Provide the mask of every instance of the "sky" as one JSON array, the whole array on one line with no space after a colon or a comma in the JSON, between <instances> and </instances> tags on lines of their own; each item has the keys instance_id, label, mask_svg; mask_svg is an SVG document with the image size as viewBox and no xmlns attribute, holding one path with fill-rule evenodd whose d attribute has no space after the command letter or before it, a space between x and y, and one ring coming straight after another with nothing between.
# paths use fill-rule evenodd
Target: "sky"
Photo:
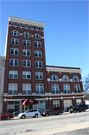
<instances>
[{"instance_id":1,"label":"sky","mask_svg":"<svg viewBox=\"0 0 89 135\"><path fill-rule=\"evenodd\" d=\"M46 65L55 66L77 67L81 68L82 70L81 74L83 79L88 73L89 75L89 1L87 0L47 0L42 1L34 0L33 1L27 0L11 0L0 0L0 56L4 56L5 45L8 22L9 15L10 16L26 19L35 21L42 22L45 24L44 31L45 53L46 57Z\"/></svg>"}]
</instances>

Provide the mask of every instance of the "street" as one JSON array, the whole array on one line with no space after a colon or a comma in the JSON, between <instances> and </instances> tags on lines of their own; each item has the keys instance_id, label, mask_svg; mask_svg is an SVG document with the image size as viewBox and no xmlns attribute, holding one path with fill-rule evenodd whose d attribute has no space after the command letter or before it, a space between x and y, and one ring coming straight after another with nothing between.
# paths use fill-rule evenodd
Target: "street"
<instances>
[{"instance_id":1,"label":"street","mask_svg":"<svg viewBox=\"0 0 89 135\"><path fill-rule=\"evenodd\" d=\"M70 131L70 127L72 129L74 125L79 125L81 126L77 129L80 129L82 125L83 126L88 126L89 128L89 110L85 112L84 112L68 114L57 115L53 116L45 117L34 118L22 119L17 119L6 121L8 120L4 121L0 121L0 135L15 135L13 134L20 135L32 135L36 133L36 135L40 134L42 134L40 135L45 134L45 135L48 134L52 135L52 133L59 133L59 129L63 129L62 130L66 128L67 126Z\"/></svg>"}]
</instances>

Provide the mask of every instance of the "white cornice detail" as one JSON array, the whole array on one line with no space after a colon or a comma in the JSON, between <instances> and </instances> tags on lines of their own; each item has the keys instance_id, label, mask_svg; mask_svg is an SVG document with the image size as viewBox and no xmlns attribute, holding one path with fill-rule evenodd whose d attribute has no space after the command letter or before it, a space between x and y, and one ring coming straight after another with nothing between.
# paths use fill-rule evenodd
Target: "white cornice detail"
<instances>
[{"instance_id":1,"label":"white cornice detail","mask_svg":"<svg viewBox=\"0 0 89 135\"><path fill-rule=\"evenodd\" d=\"M59 79L59 81L62 81L62 79Z\"/></svg>"},{"instance_id":2,"label":"white cornice detail","mask_svg":"<svg viewBox=\"0 0 89 135\"><path fill-rule=\"evenodd\" d=\"M13 17L10 16L9 19L9 21L18 22L16 23L21 23L29 25L35 25L33 26L43 27L43 29L45 25L44 24L44 23L33 21L25 19L24 19Z\"/></svg>"},{"instance_id":3,"label":"white cornice detail","mask_svg":"<svg viewBox=\"0 0 89 135\"><path fill-rule=\"evenodd\" d=\"M72 79L69 80L72 81Z\"/></svg>"},{"instance_id":4,"label":"white cornice detail","mask_svg":"<svg viewBox=\"0 0 89 135\"><path fill-rule=\"evenodd\" d=\"M43 38L44 40L44 37L40 37Z\"/></svg>"},{"instance_id":5,"label":"white cornice detail","mask_svg":"<svg viewBox=\"0 0 89 135\"><path fill-rule=\"evenodd\" d=\"M81 73L82 70L80 69L75 69L63 68L58 68L50 67L46 67L46 71L50 72L48 71L55 72L68 72L71 73L69 72L74 73Z\"/></svg>"},{"instance_id":6,"label":"white cornice detail","mask_svg":"<svg viewBox=\"0 0 89 135\"><path fill-rule=\"evenodd\" d=\"M79 80L82 82L82 79Z\"/></svg>"},{"instance_id":7,"label":"white cornice detail","mask_svg":"<svg viewBox=\"0 0 89 135\"><path fill-rule=\"evenodd\" d=\"M47 78L47 81L50 81L50 78Z\"/></svg>"}]
</instances>

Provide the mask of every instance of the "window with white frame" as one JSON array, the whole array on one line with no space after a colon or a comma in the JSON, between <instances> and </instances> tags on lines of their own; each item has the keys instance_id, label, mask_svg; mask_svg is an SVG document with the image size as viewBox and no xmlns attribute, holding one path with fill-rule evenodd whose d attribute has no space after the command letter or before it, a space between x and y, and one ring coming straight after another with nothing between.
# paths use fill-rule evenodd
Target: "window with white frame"
<instances>
[{"instance_id":1,"label":"window with white frame","mask_svg":"<svg viewBox=\"0 0 89 135\"><path fill-rule=\"evenodd\" d=\"M41 72L35 72L35 78L39 80L43 80L43 73Z\"/></svg>"},{"instance_id":2,"label":"window with white frame","mask_svg":"<svg viewBox=\"0 0 89 135\"><path fill-rule=\"evenodd\" d=\"M36 94L44 94L44 88L43 84L36 84Z\"/></svg>"},{"instance_id":3,"label":"window with white frame","mask_svg":"<svg viewBox=\"0 0 89 135\"><path fill-rule=\"evenodd\" d=\"M11 48L10 50L10 54L13 55L18 55L19 54L19 50L15 48Z\"/></svg>"},{"instance_id":4,"label":"window with white frame","mask_svg":"<svg viewBox=\"0 0 89 135\"><path fill-rule=\"evenodd\" d=\"M42 28L40 27L38 27L38 30L42 30Z\"/></svg>"},{"instance_id":5,"label":"window with white frame","mask_svg":"<svg viewBox=\"0 0 89 135\"><path fill-rule=\"evenodd\" d=\"M79 78L77 76L73 76L73 81L79 81Z\"/></svg>"},{"instance_id":6,"label":"window with white frame","mask_svg":"<svg viewBox=\"0 0 89 135\"><path fill-rule=\"evenodd\" d=\"M15 45L19 45L19 39L11 38L11 44Z\"/></svg>"},{"instance_id":7,"label":"window with white frame","mask_svg":"<svg viewBox=\"0 0 89 135\"><path fill-rule=\"evenodd\" d=\"M31 25L28 25L29 30L31 27Z\"/></svg>"},{"instance_id":8,"label":"window with white frame","mask_svg":"<svg viewBox=\"0 0 89 135\"><path fill-rule=\"evenodd\" d=\"M16 59L10 59L10 66L18 66L18 60Z\"/></svg>"},{"instance_id":9,"label":"window with white frame","mask_svg":"<svg viewBox=\"0 0 89 135\"><path fill-rule=\"evenodd\" d=\"M31 52L32 51L28 50L23 49L23 56L31 56Z\"/></svg>"},{"instance_id":10,"label":"window with white frame","mask_svg":"<svg viewBox=\"0 0 89 135\"><path fill-rule=\"evenodd\" d=\"M23 40L23 45L26 46L30 46L31 44L29 40Z\"/></svg>"},{"instance_id":11,"label":"window with white frame","mask_svg":"<svg viewBox=\"0 0 89 135\"><path fill-rule=\"evenodd\" d=\"M23 71L23 79L31 79L31 72L25 71Z\"/></svg>"},{"instance_id":12,"label":"window with white frame","mask_svg":"<svg viewBox=\"0 0 89 135\"><path fill-rule=\"evenodd\" d=\"M53 107L59 107L60 106L59 101L60 100L53 100Z\"/></svg>"},{"instance_id":13,"label":"window with white frame","mask_svg":"<svg viewBox=\"0 0 89 135\"><path fill-rule=\"evenodd\" d=\"M22 27L26 27L25 23L24 25L23 23Z\"/></svg>"},{"instance_id":14,"label":"window with white frame","mask_svg":"<svg viewBox=\"0 0 89 135\"><path fill-rule=\"evenodd\" d=\"M30 34L28 32L24 32L23 34L23 38L24 37L30 38Z\"/></svg>"},{"instance_id":15,"label":"window with white frame","mask_svg":"<svg viewBox=\"0 0 89 135\"><path fill-rule=\"evenodd\" d=\"M18 93L18 84L15 84L9 83L9 89L8 93L13 95Z\"/></svg>"},{"instance_id":16,"label":"window with white frame","mask_svg":"<svg viewBox=\"0 0 89 135\"><path fill-rule=\"evenodd\" d=\"M18 71L9 71L9 78L12 79L18 79Z\"/></svg>"},{"instance_id":17,"label":"window with white frame","mask_svg":"<svg viewBox=\"0 0 89 135\"><path fill-rule=\"evenodd\" d=\"M31 62L28 60L23 60L23 67L31 67Z\"/></svg>"},{"instance_id":18,"label":"window with white frame","mask_svg":"<svg viewBox=\"0 0 89 135\"><path fill-rule=\"evenodd\" d=\"M23 94L31 94L31 84L23 84Z\"/></svg>"},{"instance_id":19,"label":"window with white frame","mask_svg":"<svg viewBox=\"0 0 89 135\"><path fill-rule=\"evenodd\" d=\"M74 92L76 93L80 93L81 92L80 89L80 85L79 84L75 84L74 87Z\"/></svg>"},{"instance_id":20,"label":"window with white frame","mask_svg":"<svg viewBox=\"0 0 89 135\"><path fill-rule=\"evenodd\" d=\"M52 90L52 94L59 94L59 85L57 84L52 84L51 86Z\"/></svg>"},{"instance_id":21,"label":"window with white frame","mask_svg":"<svg viewBox=\"0 0 89 135\"><path fill-rule=\"evenodd\" d=\"M15 25L15 23L13 22L11 22L11 25Z\"/></svg>"},{"instance_id":22,"label":"window with white frame","mask_svg":"<svg viewBox=\"0 0 89 135\"><path fill-rule=\"evenodd\" d=\"M17 26L20 26L20 23L17 23Z\"/></svg>"},{"instance_id":23,"label":"window with white frame","mask_svg":"<svg viewBox=\"0 0 89 135\"><path fill-rule=\"evenodd\" d=\"M36 29L38 27L34 26L33 25L33 29Z\"/></svg>"},{"instance_id":24,"label":"window with white frame","mask_svg":"<svg viewBox=\"0 0 89 135\"><path fill-rule=\"evenodd\" d=\"M62 78L63 81L69 81L69 79L67 75L64 75Z\"/></svg>"},{"instance_id":25,"label":"window with white frame","mask_svg":"<svg viewBox=\"0 0 89 135\"><path fill-rule=\"evenodd\" d=\"M42 68L42 62L40 61L35 61L35 67L38 68Z\"/></svg>"},{"instance_id":26,"label":"window with white frame","mask_svg":"<svg viewBox=\"0 0 89 135\"><path fill-rule=\"evenodd\" d=\"M34 47L41 48L41 42L35 41L34 43Z\"/></svg>"},{"instance_id":27,"label":"window with white frame","mask_svg":"<svg viewBox=\"0 0 89 135\"><path fill-rule=\"evenodd\" d=\"M35 51L35 57L42 57L42 52L40 51Z\"/></svg>"},{"instance_id":28,"label":"window with white frame","mask_svg":"<svg viewBox=\"0 0 89 135\"><path fill-rule=\"evenodd\" d=\"M81 99L76 99L76 103L77 105L81 105L82 103Z\"/></svg>"},{"instance_id":29,"label":"window with white frame","mask_svg":"<svg viewBox=\"0 0 89 135\"><path fill-rule=\"evenodd\" d=\"M58 81L58 77L56 75L52 75L51 77L51 81Z\"/></svg>"},{"instance_id":30,"label":"window with white frame","mask_svg":"<svg viewBox=\"0 0 89 135\"><path fill-rule=\"evenodd\" d=\"M15 30L13 30L12 33L12 35L17 36L19 36L19 32Z\"/></svg>"},{"instance_id":31,"label":"window with white frame","mask_svg":"<svg viewBox=\"0 0 89 135\"><path fill-rule=\"evenodd\" d=\"M68 93L70 93L70 85L68 84L63 84L63 89L65 94Z\"/></svg>"},{"instance_id":32,"label":"window with white frame","mask_svg":"<svg viewBox=\"0 0 89 135\"><path fill-rule=\"evenodd\" d=\"M34 37L36 39L41 39L41 36L39 34L35 34Z\"/></svg>"}]
</instances>

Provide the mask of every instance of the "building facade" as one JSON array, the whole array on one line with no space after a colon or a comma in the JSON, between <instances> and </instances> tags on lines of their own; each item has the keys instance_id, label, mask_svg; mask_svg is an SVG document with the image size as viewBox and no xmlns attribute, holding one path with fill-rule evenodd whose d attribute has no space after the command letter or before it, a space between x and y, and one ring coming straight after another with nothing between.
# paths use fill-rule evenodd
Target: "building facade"
<instances>
[{"instance_id":1,"label":"building facade","mask_svg":"<svg viewBox=\"0 0 89 135\"><path fill-rule=\"evenodd\" d=\"M4 80L5 66L5 59L6 61L5 57L0 56L0 114L3 110L3 100L4 86Z\"/></svg>"},{"instance_id":2,"label":"building facade","mask_svg":"<svg viewBox=\"0 0 89 135\"><path fill-rule=\"evenodd\" d=\"M56 67L46 66L45 54L44 35L44 24L39 22L32 21L19 18L11 17L9 17L8 26L7 37L5 51L6 60L5 71L4 96L3 94L4 102L3 100L4 106L3 111L14 112L22 112L23 110L22 102L27 99L32 98L36 99L39 103L35 105L28 105L25 107L30 108L39 109L40 111L41 112L50 107L57 106L61 106L64 110L69 105L75 105L80 102L83 103L83 90L81 76L81 70L82 69L78 68ZM64 81L66 77L67 81ZM74 81L74 78L76 78L76 81ZM66 106L66 100L68 101ZM55 80L53 79L56 78Z\"/></svg>"}]
</instances>

